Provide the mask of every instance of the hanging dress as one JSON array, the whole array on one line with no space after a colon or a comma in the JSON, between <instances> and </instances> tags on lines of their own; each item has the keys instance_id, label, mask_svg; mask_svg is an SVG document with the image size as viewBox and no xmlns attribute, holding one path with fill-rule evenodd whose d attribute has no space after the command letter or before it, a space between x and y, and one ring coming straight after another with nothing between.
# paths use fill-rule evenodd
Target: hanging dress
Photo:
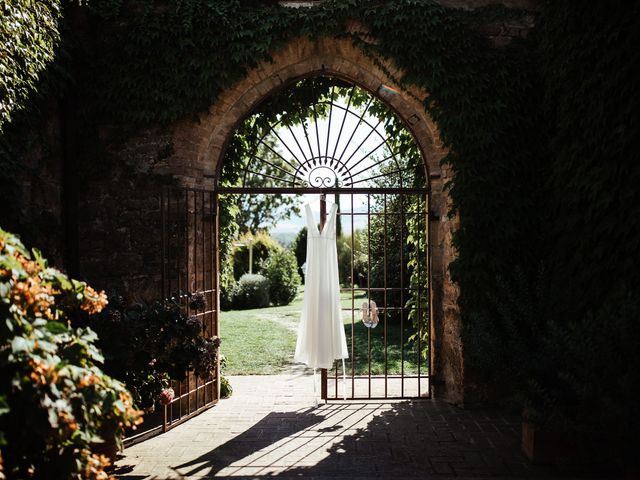
<instances>
[{"instance_id":1,"label":"hanging dress","mask_svg":"<svg viewBox=\"0 0 640 480\"><path fill-rule=\"evenodd\" d=\"M318 230L308 203L306 207L307 223L307 264L303 307L299 327L295 354L294 358L296 362L306 363L309 367L331 369L334 360L349 358L344 328L341 316L340 291L335 226L336 222L337 204L333 204L322 232Z\"/></svg>"}]
</instances>

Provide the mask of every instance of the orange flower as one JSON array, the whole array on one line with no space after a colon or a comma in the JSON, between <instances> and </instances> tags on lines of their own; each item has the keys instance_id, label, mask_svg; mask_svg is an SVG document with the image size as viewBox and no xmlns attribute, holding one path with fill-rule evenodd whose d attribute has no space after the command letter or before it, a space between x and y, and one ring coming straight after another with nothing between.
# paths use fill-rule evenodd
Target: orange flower
<instances>
[{"instance_id":1,"label":"orange flower","mask_svg":"<svg viewBox=\"0 0 640 480\"><path fill-rule=\"evenodd\" d=\"M83 310L92 315L101 312L108 303L107 296L104 291L96 292L91 286L85 286L85 297L83 302L80 307Z\"/></svg>"},{"instance_id":2,"label":"orange flower","mask_svg":"<svg viewBox=\"0 0 640 480\"><path fill-rule=\"evenodd\" d=\"M27 280L15 282L10 293L10 297L13 304L18 308L21 315L26 316L30 313L36 317L43 317L49 319L55 318L51 309L54 302L53 292L50 285L42 285L39 277L30 277L26 279Z\"/></svg>"},{"instance_id":3,"label":"orange flower","mask_svg":"<svg viewBox=\"0 0 640 480\"><path fill-rule=\"evenodd\" d=\"M119 394L119 398L125 407L125 415L128 419L132 419L133 421L129 420L126 425L120 425L126 427L132 427L135 431L135 427L143 422L143 411L133 408L133 404L131 396L128 392L121 391Z\"/></svg>"},{"instance_id":4,"label":"orange flower","mask_svg":"<svg viewBox=\"0 0 640 480\"><path fill-rule=\"evenodd\" d=\"M72 432L78 430L79 426L75 419L72 415L67 412L63 411L59 412L59 417L61 421L67 428L69 430Z\"/></svg>"},{"instance_id":5,"label":"orange flower","mask_svg":"<svg viewBox=\"0 0 640 480\"><path fill-rule=\"evenodd\" d=\"M103 383L101 378L93 373L90 373L82 378L79 382L78 384L78 388L86 388L86 387L95 385Z\"/></svg>"},{"instance_id":6,"label":"orange flower","mask_svg":"<svg viewBox=\"0 0 640 480\"><path fill-rule=\"evenodd\" d=\"M41 272L41 269L37 262L30 260L22 255L16 252L15 256L29 275L36 275Z\"/></svg>"},{"instance_id":7,"label":"orange flower","mask_svg":"<svg viewBox=\"0 0 640 480\"><path fill-rule=\"evenodd\" d=\"M113 477L111 477L103 470L111 464L110 459L104 455L100 455L93 453L88 456L87 466L83 474L83 478L89 480L108 480Z\"/></svg>"},{"instance_id":8,"label":"orange flower","mask_svg":"<svg viewBox=\"0 0 640 480\"><path fill-rule=\"evenodd\" d=\"M58 375L53 365L49 365L37 359L31 359L29 363L32 369L32 371L28 377L35 383L41 385L45 385L53 383L56 383L58 379Z\"/></svg>"}]
</instances>

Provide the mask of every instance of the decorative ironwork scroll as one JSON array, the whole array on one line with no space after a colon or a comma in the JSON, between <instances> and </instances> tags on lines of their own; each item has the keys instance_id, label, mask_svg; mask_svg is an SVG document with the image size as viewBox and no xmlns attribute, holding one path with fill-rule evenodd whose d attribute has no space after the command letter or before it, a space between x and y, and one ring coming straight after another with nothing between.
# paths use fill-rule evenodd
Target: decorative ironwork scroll
<instances>
[{"instance_id":1,"label":"decorative ironwork scroll","mask_svg":"<svg viewBox=\"0 0 640 480\"><path fill-rule=\"evenodd\" d=\"M399 188L410 186L419 154L417 149L401 151L391 135L404 129L403 124L391 109L374 96L355 86L324 78L324 90L312 91L319 86L306 79L291 86L288 91L280 95L285 103L295 97L298 108L276 113L269 113L269 104L263 111L258 109L244 121L251 128L245 129L240 148L231 149L236 159L225 159L223 168L235 171L223 171L222 178L237 178L237 182L223 186L243 188L373 188L381 186Z\"/></svg>"}]
</instances>

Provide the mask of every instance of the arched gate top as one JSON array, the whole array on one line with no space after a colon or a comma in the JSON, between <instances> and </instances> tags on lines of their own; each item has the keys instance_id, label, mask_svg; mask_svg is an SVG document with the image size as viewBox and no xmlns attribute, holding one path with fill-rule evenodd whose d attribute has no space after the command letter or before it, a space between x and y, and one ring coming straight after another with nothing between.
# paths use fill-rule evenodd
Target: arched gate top
<instances>
[{"instance_id":1,"label":"arched gate top","mask_svg":"<svg viewBox=\"0 0 640 480\"><path fill-rule=\"evenodd\" d=\"M380 99L357 86L332 77L314 77L297 81L264 101L237 128L225 156L217 184L218 190L267 192L272 191L313 192L317 190L332 191L425 189L424 163L414 138L394 111Z\"/></svg>"}]
</instances>

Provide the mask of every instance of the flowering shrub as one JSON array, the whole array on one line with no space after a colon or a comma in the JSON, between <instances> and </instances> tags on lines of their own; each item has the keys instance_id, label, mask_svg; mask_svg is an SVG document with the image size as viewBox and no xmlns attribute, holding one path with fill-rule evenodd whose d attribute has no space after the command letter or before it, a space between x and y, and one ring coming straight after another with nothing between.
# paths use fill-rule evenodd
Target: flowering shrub
<instances>
[{"instance_id":1,"label":"flowering shrub","mask_svg":"<svg viewBox=\"0 0 640 480\"><path fill-rule=\"evenodd\" d=\"M94 452L96 446L105 441L119 441L122 432L140 421L140 413L134 409L131 396L121 383L107 376L96 365L104 359L95 344L97 336L90 328L73 328L71 320L89 317L101 311L107 303L106 296L50 267L36 249L30 254L16 237L0 229L0 375L0 438L1 466L0 475L10 479L38 478L47 479L105 479L109 476L103 471L111 460Z\"/></svg>"}]
</instances>

